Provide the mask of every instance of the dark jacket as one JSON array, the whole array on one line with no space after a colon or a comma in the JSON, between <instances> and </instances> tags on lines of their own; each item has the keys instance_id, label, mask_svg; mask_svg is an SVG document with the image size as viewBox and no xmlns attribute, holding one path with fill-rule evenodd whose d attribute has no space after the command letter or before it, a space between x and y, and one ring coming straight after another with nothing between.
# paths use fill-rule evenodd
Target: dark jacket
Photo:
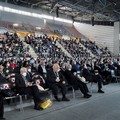
<instances>
[{"instance_id":1,"label":"dark jacket","mask_svg":"<svg viewBox=\"0 0 120 120\"><path fill-rule=\"evenodd\" d=\"M25 82L21 74L16 74L15 79L16 90L17 89L18 89L26 87ZM30 78L29 80L27 76L25 77L27 78L28 82L32 82Z\"/></svg>"},{"instance_id":2,"label":"dark jacket","mask_svg":"<svg viewBox=\"0 0 120 120\"><path fill-rule=\"evenodd\" d=\"M67 70L65 70L65 77L68 83L69 84L75 86L76 86L78 78L75 76L74 75L71 71Z\"/></svg>"},{"instance_id":3,"label":"dark jacket","mask_svg":"<svg viewBox=\"0 0 120 120\"><path fill-rule=\"evenodd\" d=\"M56 79L57 77L54 72L53 69L50 69L47 73L47 79L49 84L52 83L62 83L62 81L65 81L63 75L62 76L61 72L58 72L59 77L60 81L58 82L56 82Z\"/></svg>"},{"instance_id":4,"label":"dark jacket","mask_svg":"<svg viewBox=\"0 0 120 120\"><path fill-rule=\"evenodd\" d=\"M84 68L82 72L82 76L88 81L94 81L92 80L93 76L90 72L89 70Z\"/></svg>"},{"instance_id":5,"label":"dark jacket","mask_svg":"<svg viewBox=\"0 0 120 120\"><path fill-rule=\"evenodd\" d=\"M40 64L38 67L38 71L41 75L45 74L43 72L43 70L41 66ZM46 67L45 66L45 68L46 68ZM46 70L47 72L47 69Z\"/></svg>"},{"instance_id":6,"label":"dark jacket","mask_svg":"<svg viewBox=\"0 0 120 120\"><path fill-rule=\"evenodd\" d=\"M4 68L3 71L4 72L6 76L11 74L13 71L12 67L7 67L9 68Z\"/></svg>"},{"instance_id":7,"label":"dark jacket","mask_svg":"<svg viewBox=\"0 0 120 120\"><path fill-rule=\"evenodd\" d=\"M6 78L1 75L1 72L0 74L0 84L3 83L1 84L8 82Z\"/></svg>"}]
</instances>

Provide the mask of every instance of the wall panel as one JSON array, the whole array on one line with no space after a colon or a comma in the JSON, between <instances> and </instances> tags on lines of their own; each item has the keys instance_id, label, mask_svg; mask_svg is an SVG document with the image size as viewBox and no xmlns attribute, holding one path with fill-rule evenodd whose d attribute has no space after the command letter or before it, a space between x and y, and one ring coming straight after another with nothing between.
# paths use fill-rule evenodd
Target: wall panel
<instances>
[{"instance_id":1,"label":"wall panel","mask_svg":"<svg viewBox=\"0 0 120 120\"><path fill-rule=\"evenodd\" d=\"M80 23L74 23L75 28L81 33L89 38L90 40L94 41L99 45L103 47L106 47L107 46L109 50L113 52L114 44L113 45L114 41L114 27L110 26L106 26L96 25L94 26L86 24Z\"/></svg>"}]
</instances>

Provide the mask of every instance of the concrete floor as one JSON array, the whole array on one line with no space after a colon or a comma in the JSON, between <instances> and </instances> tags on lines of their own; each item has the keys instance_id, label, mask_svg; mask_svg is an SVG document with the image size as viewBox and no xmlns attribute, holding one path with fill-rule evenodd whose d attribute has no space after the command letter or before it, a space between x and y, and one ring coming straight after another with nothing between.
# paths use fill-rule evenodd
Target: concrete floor
<instances>
[{"instance_id":1,"label":"concrete floor","mask_svg":"<svg viewBox=\"0 0 120 120\"><path fill-rule=\"evenodd\" d=\"M9 112L5 112L5 117L9 120L119 120L120 112L120 84L113 83L103 87L103 90L106 92L103 94L97 93L97 91L95 87L92 88L92 97L89 99L82 98L81 93L78 91L76 91L76 97L77 98L73 99L71 94L68 94L68 97L72 100L69 102L54 102L53 106L52 107L45 110L39 111L34 110L33 107L33 106L28 107L24 109L24 112L17 111L17 110Z\"/></svg>"}]
</instances>

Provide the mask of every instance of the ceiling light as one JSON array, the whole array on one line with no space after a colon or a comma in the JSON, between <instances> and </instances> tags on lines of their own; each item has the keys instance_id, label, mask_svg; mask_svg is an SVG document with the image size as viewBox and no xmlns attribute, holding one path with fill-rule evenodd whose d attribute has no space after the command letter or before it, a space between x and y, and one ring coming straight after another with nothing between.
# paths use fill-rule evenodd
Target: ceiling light
<instances>
[{"instance_id":1,"label":"ceiling light","mask_svg":"<svg viewBox=\"0 0 120 120\"><path fill-rule=\"evenodd\" d=\"M15 27L18 27L20 25L16 23L12 25Z\"/></svg>"},{"instance_id":2,"label":"ceiling light","mask_svg":"<svg viewBox=\"0 0 120 120\"><path fill-rule=\"evenodd\" d=\"M0 10L3 10L3 6L0 6Z\"/></svg>"},{"instance_id":3,"label":"ceiling light","mask_svg":"<svg viewBox=\"0 0 120 120\"><path fill-rule=\"evenodd\" d=\"M72 24L74 22L71 20L60 18L58 18L54 17L54 20L57 21L61 22L70 23Z\"/></svg>"},{"instance_id":4,"label":"ceiling light","mask_svg":"<svg viewBox=\"0 0 120 120\"><path fill-rule=\"evenodd\" d=\"M36 27L37 30L40 30L42 28L40 27Z\"/></svg>"},{"instance_id":5,"label":"ceiling light","mask_svg":"<svg viewBox=\"0 0 120 120\"><path fill-rule=\"evenodd\" d=\"M53 16L51 16L43 14L42 16L43 18L53 20Z\"/></svg>"}]
</instances>

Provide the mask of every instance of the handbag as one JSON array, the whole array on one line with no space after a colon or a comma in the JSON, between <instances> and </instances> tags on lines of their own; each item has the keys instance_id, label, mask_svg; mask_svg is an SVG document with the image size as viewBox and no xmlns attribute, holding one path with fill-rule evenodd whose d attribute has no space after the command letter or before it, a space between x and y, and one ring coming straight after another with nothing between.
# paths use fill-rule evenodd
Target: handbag
<instances>
[{"instance_id":1,"label":"handbag","mask_svg":"<svg viewBox=\"0 0 120 120\"><path fill-rule=\"evenodd\" d=\"M15 96L15 93L10 89L4 89L6 90L2 90L1 93L2 93L4 97L11 97Z\"/></svg>"},{"instance_id":2,"label":"handbag","mask_svg":"<svg viewBox=\"0 0 120 120\"><path fill-rule=\"evenodd\" d=\"M0 84L0 91L3 95L5 97L11 97L15 95L15 91L14 93L11 89L11 87L10 83L2 83L4 84Z\"/></svg>"},{"instance_id":3,"label":"handbag","mask_svg":"<svg viewBox=\"0 0 120 120\"><path fill-rule=\"evenodd\" d=\"M41 109L46 109L52 106L53 102L49 99L47 100L46 100L38 104L38 107Z\"/></svg>"}]
</instances>

